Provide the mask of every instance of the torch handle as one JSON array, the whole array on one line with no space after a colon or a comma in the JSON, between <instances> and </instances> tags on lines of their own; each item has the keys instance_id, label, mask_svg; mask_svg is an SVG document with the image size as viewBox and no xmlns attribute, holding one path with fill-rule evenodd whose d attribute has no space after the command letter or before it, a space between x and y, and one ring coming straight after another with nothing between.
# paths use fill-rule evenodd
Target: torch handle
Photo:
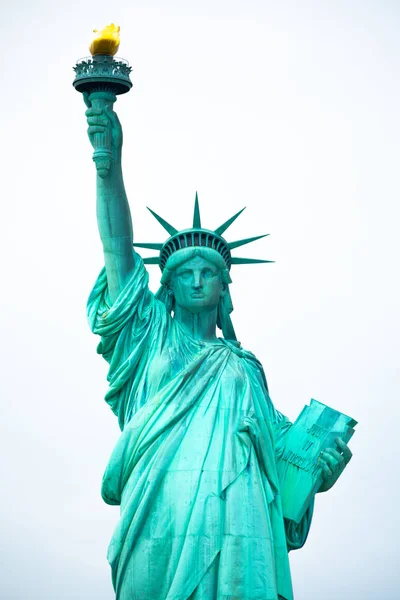
<instances>
[{"instance_id":1,"label":"torch handle","mask_svg":"<svg viewBox=\"0 0 400 600\"><path fill-rule=\"evenodd\" d=\"M94 134L93 141L94 148L93 159L96 165L96 169L98 174L102 179L106 177L110 171L112 159L112 132L110 124L106 129L104 133L98 133ZM93 108L98 108L104 111L106 106L112 108L114 103L116 100L116 95L109 91L95 91L90 94L89 98L88 98Z\"/></svg>"}]
</instances>

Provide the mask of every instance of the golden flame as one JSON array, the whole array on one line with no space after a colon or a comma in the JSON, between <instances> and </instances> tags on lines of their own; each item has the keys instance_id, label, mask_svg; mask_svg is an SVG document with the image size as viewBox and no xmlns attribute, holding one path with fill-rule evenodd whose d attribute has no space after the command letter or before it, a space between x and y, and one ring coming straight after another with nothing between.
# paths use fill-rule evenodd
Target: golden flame
<instances>
[{"instance_id":1,"label":"golden flame","mask_svg":"<svg viewBox=\"0 0 400 600\"><path fill-rule=\"evenodd\" d=\"M103 54L114 56L118 51L120 40L120 27L112 23L104 28L102 31L94 30L94 37L89 47L89 49L92 55Z\"/></svg>"}]
</instances>

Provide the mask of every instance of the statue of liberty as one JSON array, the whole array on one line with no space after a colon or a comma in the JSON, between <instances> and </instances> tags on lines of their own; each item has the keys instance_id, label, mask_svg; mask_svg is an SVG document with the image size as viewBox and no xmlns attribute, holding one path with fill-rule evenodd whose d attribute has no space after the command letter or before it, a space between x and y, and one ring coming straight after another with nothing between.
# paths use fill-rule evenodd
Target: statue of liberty
<instances>
[{"instance_id":1,"label":"statue of liberty","mask_svg":"<svg viewBox=\"0 0 400 600\"><path fill-rule=\"evenodd\" d=\"M233 258L230 251L257 238L228 243L223 235L239 213L213 231L202 227L197 193L192 227L181 232L158 215L153 214L170 236L165 243L133 243L133 228L121 169L122 129L111 104L103 108L94 107L85 93L89 138L94 146L94 136L108 132L111 137L112 158L109 170L97 175L97 220L104 251L105 268L101 271L88 302L88 315L92 331L102 337L97 350L109 364L107 402L118 419L122 433L103 476L102 495L107 504L120 505L120 519L107 551L117 600L293 600L288 552L303 546L309 532L313 508L313 497L298 523L285 517L282 507L281 485L277 466L293 425L272 405L263 369L256 357L237 342L231 319L230 271L233 264L262 261ZM320 457L321 483L318 492L331 488L352 456L347 444L339 437L335 447L326 448ZM149 289L145 262L161 266L161 286L155 296ZM133 247L151 248L158 252L155 258L143 260ZM218 327L223 337L215 335Z\"/></svg>"}]
</instances>

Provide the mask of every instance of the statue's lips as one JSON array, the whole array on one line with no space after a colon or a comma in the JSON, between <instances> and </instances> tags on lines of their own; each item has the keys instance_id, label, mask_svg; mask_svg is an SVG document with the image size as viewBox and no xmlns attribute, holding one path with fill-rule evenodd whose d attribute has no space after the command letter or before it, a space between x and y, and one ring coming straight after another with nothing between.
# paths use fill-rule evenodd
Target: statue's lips
<instances>
[{"instance_id":1,"label":"statue's lips","mask_svg":"<svg viewBox=\"0 0 400 600\"><path fill-rule=\"evenodd\" d=\"M206 296L203 293L195 292L191 294L191 297L194 298L203 298Z\"/></svg>"}]
</instances>

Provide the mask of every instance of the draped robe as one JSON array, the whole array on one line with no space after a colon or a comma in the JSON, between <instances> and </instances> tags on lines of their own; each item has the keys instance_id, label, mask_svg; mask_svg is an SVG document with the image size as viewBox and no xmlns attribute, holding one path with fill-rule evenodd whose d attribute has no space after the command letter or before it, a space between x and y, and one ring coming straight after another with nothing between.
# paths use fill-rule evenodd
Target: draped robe
<instances>
[{"instance_id":1,"label":"draped robe","mask_svg":"<svg viewBox=\"0 0 400 600\"><path fill-rule=\"evenodd\" d=\"M107 553L117 600L293 600L288 551L303 546L308 533L312 514L311 505L299 526L283 518L276 461L284 451L285 435L292 424L271 403L262 366L252 353L242 349L238 343L220 339L215 342L201 342L190 337L148 289L148 273L137 255L134 273L111 307L109 300L105 269L101 273L88 300L88 317L93 332L102 336L97 350L109 363L107 402L118 418L122 432L103 476L102 495L106 503L120 506L120 518Z\"/></svg>"}]
</instances>

